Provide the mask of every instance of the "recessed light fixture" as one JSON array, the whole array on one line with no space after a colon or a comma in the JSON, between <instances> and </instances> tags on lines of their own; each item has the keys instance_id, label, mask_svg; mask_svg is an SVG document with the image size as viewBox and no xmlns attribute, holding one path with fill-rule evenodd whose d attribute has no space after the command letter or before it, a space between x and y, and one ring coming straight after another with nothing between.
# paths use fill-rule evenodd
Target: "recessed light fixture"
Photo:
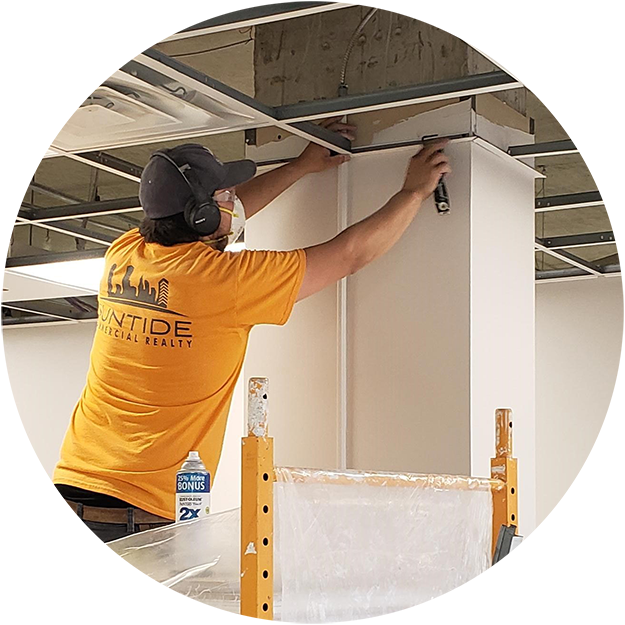
<instances>
[{"instance_id":1,"label":"recessed light fixture","mask_svg":"<svg viewBox=\"0 0 625 625\"><path fill-rule=\"evenodd\" d=\"M44 264L10 268L11 272L46 280L90 291L97 293L104 270L104 258L96 258L61 262L45 263Z\"/></svg>"}]
</instances>

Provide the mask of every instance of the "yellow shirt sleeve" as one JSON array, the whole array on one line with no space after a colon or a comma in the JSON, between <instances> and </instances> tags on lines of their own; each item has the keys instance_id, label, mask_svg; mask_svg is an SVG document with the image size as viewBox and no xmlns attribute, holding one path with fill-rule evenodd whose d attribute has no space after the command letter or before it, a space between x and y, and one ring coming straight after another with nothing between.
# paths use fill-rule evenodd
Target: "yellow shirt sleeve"
<instances>
[{"instance_id":1,"label":"yellow shirt sleeve","mask_svg":"<svg viewBox=\"0 0 625 625\"><path fill-rule=\"evenodd\" d=\"M286 252L243 250L239 255L237 267L236 316L238 326L251 326L259 324L268 324L283 325L288 320L300 289L306 268L306 256L304 250L299 250Z\"/></svg>"}]
</instances>

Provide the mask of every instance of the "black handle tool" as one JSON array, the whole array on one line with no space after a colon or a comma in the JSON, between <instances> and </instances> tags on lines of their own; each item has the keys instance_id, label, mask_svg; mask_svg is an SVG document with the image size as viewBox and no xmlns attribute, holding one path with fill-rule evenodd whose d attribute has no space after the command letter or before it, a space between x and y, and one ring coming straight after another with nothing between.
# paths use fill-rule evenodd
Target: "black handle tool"
<instances>
[{"instance_id":1,"label":"black handle tool","mask_svg":"<svg viewBox=\"0 0 625 625\"><path fill-rule=\"evenodd\" d=\"M434 201L439 215L446 215L450 213L450 205L449 196L444 179L444 175L442 175L434 192ZM424 142L437 137L437 135L430 135L422 137ZM443 150L438 151L443 153Z\"/></svg>"}]
</instances>

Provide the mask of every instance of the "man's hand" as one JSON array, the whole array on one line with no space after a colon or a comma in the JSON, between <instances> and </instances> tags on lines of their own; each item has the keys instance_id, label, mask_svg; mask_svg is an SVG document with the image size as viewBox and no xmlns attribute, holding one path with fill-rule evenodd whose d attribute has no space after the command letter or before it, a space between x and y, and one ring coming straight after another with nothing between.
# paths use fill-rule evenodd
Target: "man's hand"
<instances>
[{"instance_id":1,"label":"man's hand","mask_svg":"<svg viewBox=\"0 0 625 625\"><path fill-rule=\"evenodd\" d=\"M339 155L331 156L330 150L324 147L314 143L310 143L296 160L296 161L306 173L320 172L340 165L350 160L349 155ZM355 140L355 126L339 122L342 117L333 117L325 120L319 125L337 133L351 140Z\"/></svg>"},{"instance_id":2,"label":"man's hand","mask_svg":"<svg viewBox=\"0 0 625 625\"><path fill-rule=\"evenodd\" d=\"M410 161L402 191L406 191L416 195L423 201L433 193L442 175L450 173L452 171L449 165L449 159L442 152L443 148L448 144L447 138L426 143L419 153L414 156Z\"/></svg>"},{"instance_id":3,"label":"man's hand","mask_svg":"<svg viewBox=\"0 0 625 625\"><path fill-rule=\"evenodd\" d=\"M442 152L448 140L440 140L427 143L418 154L411 159L402 189L390 198L385 205L364 219L354 224L332 239L322 244L306 248L306 272L296 300L300 301L345 277L358 271L384 254L393 247L412 222L419 210L423 201L434 191L442 175L451 172L447 158Z\"/></svg>"}]
</instances>

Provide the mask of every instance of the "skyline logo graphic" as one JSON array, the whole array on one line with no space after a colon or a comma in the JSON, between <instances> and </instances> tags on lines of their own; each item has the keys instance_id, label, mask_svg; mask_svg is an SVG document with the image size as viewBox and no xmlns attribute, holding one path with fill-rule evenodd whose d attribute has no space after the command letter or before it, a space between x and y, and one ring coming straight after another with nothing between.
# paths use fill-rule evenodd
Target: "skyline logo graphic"
<instances>
[{"instance_id":1,"label":"skyline logo graphic","mask_svg":"<svg viewBox=\"0 0 625 625\"><path fill-rule=\"evenodd\" d=\"M113 264L110 269L107 281L107 297L100 299L114 301L145 309L164 312L180 316L186 316L168 309L169 289L169 281L164 277L159 280L156 288L141 275L136 286L130 281L135 270L134 266L128 264L120 285L114 282L114 275L118 265Z\"/></svg>"}]
</instances>

